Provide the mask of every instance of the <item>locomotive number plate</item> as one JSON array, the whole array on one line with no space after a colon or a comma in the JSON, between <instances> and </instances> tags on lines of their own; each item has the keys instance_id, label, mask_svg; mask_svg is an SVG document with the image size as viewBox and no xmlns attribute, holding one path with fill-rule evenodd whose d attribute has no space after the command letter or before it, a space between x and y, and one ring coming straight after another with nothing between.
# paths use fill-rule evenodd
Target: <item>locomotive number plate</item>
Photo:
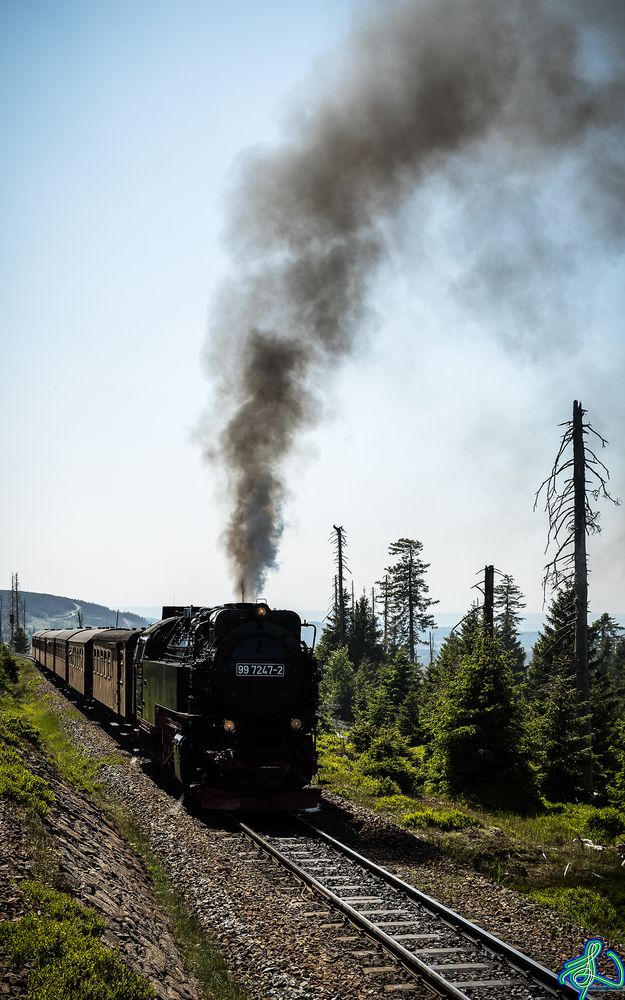
<instances>
[{"instance_id":1,"label":"locomotive number plate","mask_svg":"<svg viewBox=\"0 0 625 1000\"><path fill-rule=\"evenodd\" d=\"M284 677L284 663L264 663L242 662L236 662L236 676L267 677Z\"/></svg>"}]
</instances>

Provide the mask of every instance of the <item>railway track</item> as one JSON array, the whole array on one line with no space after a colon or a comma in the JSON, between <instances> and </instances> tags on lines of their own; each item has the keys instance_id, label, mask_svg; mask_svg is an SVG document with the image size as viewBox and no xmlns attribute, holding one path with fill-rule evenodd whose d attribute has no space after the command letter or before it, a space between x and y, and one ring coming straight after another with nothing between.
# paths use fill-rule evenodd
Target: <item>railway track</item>
<instances>
[{"instance_id":1,"label":"railway track","mask_svg":"<svg viewBox=\"0 0 625 1000\"><path fill-rule=\"evenodd\" d=\"M368 970L372 976L380 975L380 995L409 995L424 984L438 996L460 1000L551 1000L555 997L577 1000L578 992L559 983L555 974L482 929L313 826L294 819L292 828L275 832L260 831L243 822L240 828L257 846L309 886L331 906L393 957L393 964L372 965ZM393 982L401 966L404 971L402 982ZM599 993L589 993L588 1000L599 1000Z\"/></svg>"}]
</instances>

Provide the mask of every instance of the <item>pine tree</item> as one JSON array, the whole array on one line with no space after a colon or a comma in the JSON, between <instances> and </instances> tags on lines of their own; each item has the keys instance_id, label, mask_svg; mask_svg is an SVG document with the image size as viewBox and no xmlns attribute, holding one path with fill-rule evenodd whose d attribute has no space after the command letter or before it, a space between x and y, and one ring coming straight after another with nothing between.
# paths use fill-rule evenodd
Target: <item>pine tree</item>
<instances>
[{"instance_id":1,"label":"pine tree","mask_svg":"<svg viewBox=\"0 0 625 1000\"><path fill-rule=\"evenodd\" d=\"M316 648L316 654L319 661L322 666L326 663L331 655L342 646L339 613L335 602L325 620L324 628ZM343 600L343 614L344 626L349 634L351 623L347 591L344 591Z\"/></svg>"},{"instance_id":2,"label":"pine tree","mask_svg":"<svg viewBox=\"0 0 625 1000\"><path fill-rule=\"evenodd\" d=\"M525 689L527 698L526 747L537 770L539 789L547 799L558 801L575 801L583 794L585 786L584 763L587 758L589 745L588 718L576 686L575 641L575 592L572 584L567 584L555 593L544 625L533 650Z\"/></svg>"},{"instance_id":3,"label":"pine tree","mask_svg":"<svg viewBox=\"0 0 625 1000\"><path fill-rule=\"evenodd\" d=\"M435 620L429 611L430 606L439 602L429 598L429 587L425 578L429 565L421 560L422 543L413 539L401 538L389 545L389 555L398 560L386 569L388 580L377 582L380 588L385 589L388 606L388 623L387 646L393 652L404 648L413 664L417 659L417 643L423 642L422 633L429 628L435 627Z\"/></svg>"},{"instance_id":4,"label":"pine tree","mask_svg":"<svg viewBox=\"0 0 625 1000\"><path fill-rule=\"evenodd\" d=\"M14 630L12 647L14 652L22 654L28 653L30 648L30 642L23 628L20 626Z\"/></svg>"},{"instance_id":5,"label":"pine tree","mask_svg":"<svg viewBox=\"0 0 625 1000\"><path fill-rule=\"evenodd\" d=\"M519 627L523 618L522 609L526 607L522 593L511 575L504 574L494 589L494 620L495 632L504 650L511 654L512 669L516 675L523 675L526 655L519 637L520 631Z\"/></svg>"},{"instance_id":6,"label":"pine tree","mask_svg":"<svg viewBox=\"0 0 625 1000\"><path fill-rule=\"evenodd\" d=\"M367 713L367 708L371 699L372 692L380 686L382 669L382 665L365 658L361 662L356 671L354 681L354 697L353 702L356 721L365 717Z\"/></svg>"},{"instance_id":7,"label":"pine tree","mask_svg":"<svg viewBox=\"0 0 625 1000\"><path fill-rule=\"evenodd\" d=\"M587 736L584 730L584 719L580 712L579 697L576 687L574 671L567 672L559 671L550 677L542 689L541 698L534 701L528 706L527 712L525 745L536 770L539 790L549 801L564 802L576 801L584 791L584 760L587 744Z\"/></svg>"},{"instance_id":8,"label":"pine tree","mask_svg":"<svg viewBox=\"0 0 625 1000\"><path fill-rule=\"evenodd\" d=\"M455 672L462 657L473 652L477 641L482 638L484 627L481 608L474 606L443 641L435 659L427 666L421 691L422 702L421 719L425 720L434 704L439 691Z\"/></svg>"},{"instance_id":9,"label":"pine tree","mask_svg":"<svg viewBox=\"0 0 625 1000\"><path fill-rule=\"evenodd\" d=\"M420 674L416 672L413 684L401 704L397 717L397 726L399 733L408 739L412 746L416 746L424 743L425 735L422 720L423 698L423 682Z\"/></svg>"},{"instance_id":10,"label":"pine tree","mask_svg":"<svg viewBox=\"0 0 625 1000\"><path fill-rule=\"evenodd\" d=\"M397 712L389 694L389 677L390 669L388 665L375 664L365 659L356 673L354 688L354 725L350 732L350 738L357 751L361 753L368 749L372 741L380 731L393 726L396 722Z\"/></svg>"},{"instance_id":11,"label":"pine tree","mask_svg":"<svg viewBox=\"0 0 625 1000\"><path fill-rule=\"evenodd\" d=\"M607 784L612 780L619 767L617 748L618 726L625 714L625 672L618 665L620 647L624 639L619 635L624 630L609 614L605 613L589 627L589 655L592 731L592 740L594 759L594 777L597 791L605 793Z\"/></svg>"},{"instance_id":12,"label":"pine tree","mask_svg":"<svg viewBox=\"0 0 625 1000\"><path fill-rule=\"evenodd\" d=\"M323 669L320 685L320 701L326 714L333 719L348 722L353 719L354 667L350 660L346 647L340 647L330 655Z\"/></svg>"},{"instance_id":13,"label":"pine tree","mask_svg":"<svg viewBox=\"0 0 625 1000\"><path fill-rule=\"evenodd\" d=\"M542 629L532 651L532 656L528 672L528 696L532 698L537 696L544 685L557 673L575 676L575 666L574 642L575 638L575 596L573 587L568 585L555 592Z\"/></svg>"},{"instance_id":14,"label":"pine tree","mask_svg":"<svg viewBox=\"0 0 625 1000\"><path fill-rule=\"evenodd\" d=\"M614 736L614 745L613 749L616 765L609 784L607 790L610 801L617 807L625 811L625 720L620 720L617 724Z\"/></svg>"},{"instance_id":15,"label":"pine tree","mask_svg":"<svg viewBox=\"0 0 625 1000\"><path fill-rule=\"evenodd\" d=\"M591 677L596 676L604 677L609 685L616 690L622 691L625 684L625 676L622 670L625 648L625 637L621 635L624 630L608 613L604 613L589 627L589 656Z\"/></svg>"},{"instance_id":16,"label":"pine tree","mask_svg":"<svg viewBox=\"0 0 625 1000\"><path fill-rule=\"evenodd\" d=\"M374 611L367 595L363 592L362 596L356 600L353 612L350 616L348 628L347 643L351 661L358 667L364 659L374 662L380 662L382 658L382 648L380 642L380 631Z\"/></svg>"},{"instance_id":17,"label":"pine tree","mask_svg":"<svg viewBox=\"0 0 625 1000\"><path fill-rule=\"evenodd\" d=\"M424 723L430 739L429 765L434 783L446 794L466 796L486 805L521 808L531 803L535 796L532 774L522 751L522 732L520 711L508 655L483 631L475 637L472 652L460 653L455 670L443 673L430 701Z\"/></svg>"}]
</instances>

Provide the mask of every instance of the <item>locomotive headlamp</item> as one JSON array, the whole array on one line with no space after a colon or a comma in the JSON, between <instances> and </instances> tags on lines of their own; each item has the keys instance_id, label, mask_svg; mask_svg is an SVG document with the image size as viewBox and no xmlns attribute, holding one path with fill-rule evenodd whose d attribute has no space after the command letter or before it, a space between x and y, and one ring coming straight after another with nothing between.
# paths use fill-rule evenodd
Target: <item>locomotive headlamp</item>
<instances>
[{"instance_id":1,"label":"locomotive headlamp","mask_svg":"<svg viewBox=\"0 0 625 1000\"><path fill-rule=\"evenodd\" d=\"M292 718L290 722L291 727L293 730L298 731L302 729L302 720L298 718Z\"/></svg>"},{"instance_id":2,"label":"locomotive headlamp","mask_svg":"<svg viewBox=\"0 0 625 1000\"><path fill-rule=\"evenodd\" d=\"M256 611L257 617L261 619L266 617L268 612L267 606L263 604L258 604Z\"/></svg>"},{"instance_id":3,"label":"locomotive headlamp","mask_svg":"<svg viewBox=\"0 0 625 1000\"><path fill-rule=\"evenodd\" d=\"M234 720L230 719L225 719L223 722L223 728L226 732L230 734L236 732L236 724Z\"/></svg>"}]
</instances>

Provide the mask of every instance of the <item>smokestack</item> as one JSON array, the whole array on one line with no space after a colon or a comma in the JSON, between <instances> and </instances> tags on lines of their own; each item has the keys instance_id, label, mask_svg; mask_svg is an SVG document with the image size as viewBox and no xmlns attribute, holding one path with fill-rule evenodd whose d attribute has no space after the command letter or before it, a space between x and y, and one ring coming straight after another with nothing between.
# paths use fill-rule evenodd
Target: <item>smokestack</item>
<instances>
[{"instance_id":1,"label":"smokestack","mask_svg":"<svg viewBox=\"0 0 625 1000\"><path fill-rule=\"evenodd\" d=\"M543 0L387 0L370 8L308 99L287 122L282 142L274 148L248 150L241 158L229 208L228 239L233 271L217 292L211 315L207 361L216 378L216 411L206 423L206 454L224 472L231 515L224 536L237 592L260 593L268 570L275 567L284 520L286 462L301 432L320 420L322 391L334 368L352 354L368 324L367 289L388 249L390 222L397 225L407 204L431 177L444 176L462 200L468 174L473 198L479 191L482 216L477 227L479 282L494 297L529 304L528 282L565 269L561 243L549 243L537 204L545 171L569 164L569 186L562 194L587 207L599 239L622 238L625 183L621 137L623 131L625 6L618 0Z\"/></svg>"}]
</instances>

